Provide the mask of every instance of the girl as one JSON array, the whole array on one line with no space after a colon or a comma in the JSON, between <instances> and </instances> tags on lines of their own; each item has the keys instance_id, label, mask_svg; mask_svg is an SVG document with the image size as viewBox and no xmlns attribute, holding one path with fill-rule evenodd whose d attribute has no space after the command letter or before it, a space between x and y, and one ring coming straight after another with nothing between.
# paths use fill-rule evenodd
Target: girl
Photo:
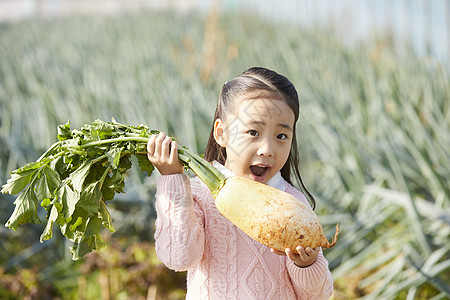
<instances>
[{"instance_id":1,"label":"girl","mask_svg":"<svg viewBox=\"0 0 450 300\"><path fill-rule=\"evenodd\" d=\"M177 157L177 143L163 133L148 140L148 157L162 175L158 180L156 198L157 217L155 237L157 257L168 267L177 271L188 270L186 299L329 299L333 291L333 280L326 261L320 248L316 249L297 247L298 255L289 248L282 252L271 249L253 240L220 214L214 204L214 199L206 185L197 178L189 179ZM251 68L223 86L215 113L213 125L204 156L226 175L235 175L252 179L285 191L308 203L304 195L290 184L295 176L306 192L298 168L298 156L295 129L299 114L298 96L294 86L287 78L273 71L263 68ZM314 198L307 192L314 207Z\"/></svg>"}]
</instances>

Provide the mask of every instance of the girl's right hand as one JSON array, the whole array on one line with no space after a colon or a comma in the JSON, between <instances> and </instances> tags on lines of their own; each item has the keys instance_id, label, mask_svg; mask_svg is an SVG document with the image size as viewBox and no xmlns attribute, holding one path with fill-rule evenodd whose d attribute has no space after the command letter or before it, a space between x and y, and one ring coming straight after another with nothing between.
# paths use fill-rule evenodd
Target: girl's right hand
<instances>
[{"instance_id":1,"label":"girl's right hand","mask_svg":"<svg viewBox=\"0 0 450 300\"><path fill-rule=\"evenodd\" d=\"M147 144L147 155L150 162L157 168L161 175L179 174L183 173L183 166L180 162L178 158L178 148L177 143L167 136L162 132L151 136Z\"/></svg>"}]
</instances>

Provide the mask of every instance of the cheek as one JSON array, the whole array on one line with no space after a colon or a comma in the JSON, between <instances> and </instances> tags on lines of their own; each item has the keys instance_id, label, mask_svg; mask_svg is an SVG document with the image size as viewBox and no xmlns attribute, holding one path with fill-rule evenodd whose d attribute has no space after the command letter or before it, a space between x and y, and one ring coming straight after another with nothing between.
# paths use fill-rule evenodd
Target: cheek
<instances>
[{"instance_id":1,"label":"cheek","mask_svg":"<svg viewBox=\"0 0 450 300\"><path fill-rule=\"evenodd\" d=\"M226 146L228 152L235 155L241 155L246 152L248 152L252 144L251 142L245 134L239 133L235 131L229 131L224 135L225 137L225 148Z\"/></svg>"},{"instance_id":2,"label":"cheek","mask_svg":"<svg viewBox=\"0 0 450 300\"><path fill-rule=\"evenodd\" d=\"M285 164L289 156L291 149L291 144L289 144L282 148L279 153L281 154L281 161L283 165Z\"/></svg>"},{"instance_id":3,"label":"cheek","mask_svg":"<svg viewBox=\"0 0 450 300\"><path fill-rule=\"evenodd\" d=\"M245 147L233 146L231 145L226 147L227 157L227 161L228 159L231 164L231 162L236 163L243 164L250 160L252 156L249 147Z\"/></svg>"},{"instance_id":4,"label":"cheek","mask_svg":"<svg viewBox=\"0 0 450 300\"><path fill-rule=\"evenodd\" d=\"M231 149L227 147L227 154L226 167L227 167L231 170L237 175L243 176L245 175L247 166L249 166L251 161L252 156L251 153L248 148L245 149L241 151L240 152L235 149Z\"/></svg>"}]
</instances>

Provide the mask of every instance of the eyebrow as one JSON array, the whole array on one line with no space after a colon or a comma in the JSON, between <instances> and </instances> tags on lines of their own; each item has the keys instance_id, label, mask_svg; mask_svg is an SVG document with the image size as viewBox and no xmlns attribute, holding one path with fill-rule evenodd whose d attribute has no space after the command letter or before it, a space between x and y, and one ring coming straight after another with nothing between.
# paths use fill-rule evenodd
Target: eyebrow
<instances>
[{"instance_id":1,"label":"eyebrow","mask_svg":"<svg viewBox=\"0 0 450 300\"><path fill-rule=\"evenodd\" d=\"M260 121L254 120L247 123L250 125L264 125L267 124L263 121ZM278 123L277 126L282 127L291 131L293 131L292 127L289 125L285 123Z\"/></svg>"}]
</instances>

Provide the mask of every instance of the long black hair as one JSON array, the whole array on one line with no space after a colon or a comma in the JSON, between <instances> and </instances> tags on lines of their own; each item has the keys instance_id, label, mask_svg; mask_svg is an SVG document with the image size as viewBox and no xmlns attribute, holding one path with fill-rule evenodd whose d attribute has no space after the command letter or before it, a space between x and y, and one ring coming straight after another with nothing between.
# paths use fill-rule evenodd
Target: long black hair
<instances>
[{"instance_id":1,"label":"long black hair","mask_svg":"<svg viewBox=\"0 0 450 300\"><path fill-rule=\"evenodd\" d=\"M313 209L315 208L315 200L311 193L307 190L301 178L299 167L299 155L295 131L295 125L299 117L299 101L297 92L294 86L286 77L266 68L258 67L254 67L245 71L230 81L226 82L223 86L220 94L214 116L213 124L218 119L224 120L227 113L232 112L235 107L237 98L247 92L258 90L263 90L271 92L278 96L287 103L294 113L295 118L292 144L288 158L281 170L281 174L284 179L291 184L293 179L296 179L301 185L302 190L306 193ZM218 144L214 137L214 126L212 127L205 152L205 159L211 162L215 160L225 165L226 157L226 149Z\"/></svg>"}]
</instances>

